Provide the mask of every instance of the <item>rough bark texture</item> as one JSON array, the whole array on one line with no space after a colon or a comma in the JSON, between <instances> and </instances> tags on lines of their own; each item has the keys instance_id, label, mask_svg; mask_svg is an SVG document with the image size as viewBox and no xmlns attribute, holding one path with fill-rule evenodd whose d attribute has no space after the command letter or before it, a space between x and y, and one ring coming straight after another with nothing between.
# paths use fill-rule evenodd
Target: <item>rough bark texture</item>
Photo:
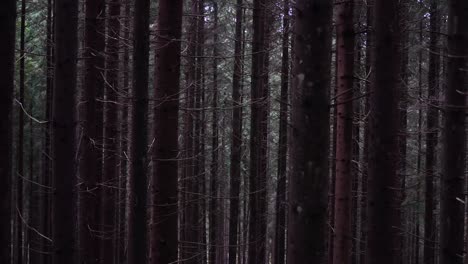
<instances>
[{"instance_id":1,"label":"rough bark texture","mask_svg":"<svg viewBox=\"0 0 468 264\"><path fill-rule=\"evenodd\" d=\"M399 126L398 111L398 91L400 83L400 63L401 59L400 40L399 0L375 0L374 5L374 23L375 27L374 36L375 41L373 67L375 72L373 78L373 84L371 88L370 109L369 152L368 199L368 220L367 229L368 233L367 264L399 264L400 248L400 202L400 191L401 185L398 175L398 130Z\"/></svg>"},{"instance_id":2,"label":"rough bark texture","mask_svg":"<svg viewBox=\"0 0 468 264\"><path fill-rule=\"evenodd\" d=\"M439 21L438 0L431 0L430 7L430 44L429 49L431 52L429 56L428 89L428 97L429 103L427 112L426 147L425 162L426 166L425 181L425 203L424 226L424 264L435 264L436 239L437 239L436 233L435 210L435 190L434 177L437 172L436 165L437 167L436 147L437 149L439 123L438 120L438 111L435 106L437 105L438 101L440 62L439 36L437 32L440 30Z\"/></svg>"},{"instance_id":3,"label":"rough bark texture","mask_svg":"<svg viewBox=\"0 0 468 264\"><path fill-rule=\"evenodd\" d=\"M287 201L286 197L287 167L287 162L288 116L289 84L289 73L290 69L289 64L289 43L290 27L289 23L290 17L289 13L290 7L289 0L283 0L283 18L282 53L281 76L280 113L279 130L278 155L277 165L278 167L277 197L276 204L276 231L274 245L274 263L279 264L285 263L285 256L286 246L285 242L286 228L286 209Z\"/></svg>"},{"instance_id":4,"label":"rough bark texture","mask_svg":"<svg viewBox=\"0 0 468 264\"><path fill-rule=\"evenodd\" d=\"M80 261L83 263L91 264L100 262L99 248L99 240L101 228L100 215L100 185L102 178L102 144L103 122L103 106L102 102L104 90L104 80L102 77L104 66L105 32L105 4L104 0L87 0L86 5L84 30L84 55L83 104L81 104L80 122L82 122L82 134L80 170L80 206L79 210L80 214L79 238L80 242Z\"/></svg>"},{"instance_id":5,"label":"rough bark texture","mask_svg":"<svg viewBox=\"0 0 468 264\"><path fill-rule=\"evenodd\" d=\"M76 263L77 254L76 250L77 242L75 230L77 225L76 166L76 99L76 89L77 47L78 1L72 0L55 0L55 61L52 127L52 147L54 191L52 221L54 222L52 238L54 242L52 264Z\"/></svg>"},{"instance_id":6,"label":"rough bark texture","mask_svg":"<svg viewBox=\"0 0 468 264\"><path fill-rule=\"evenodd\" d=\"M152 200L153 204L151 233L150 262L156 264L172 263L177 261L178 232L177 227L177 204L178 152L178 119L180 75L180 58L181 46L180 42L182 22L182 0L161 0L159 4L159 12L157 24L159 34L156 39L155 94L155 107L154 111L155 133L156 142L154 143L153 158L154 169L152 191Z\"/></svg>"},{"instance_id":7,"label":"rough bark texture","mask_svg":"<svg viewBox=\"0 0 468 264\"><path fill-rule=\"evenodd\" d=\"M249 254L248 261L250 264L263 263L265 259L266 211L266 190L267 158L267 147L268 85L268 81L265 77L268 71L267 61L268 61L266 46L266 11L268 0L253 0L253 35L252 50L251 105L250 153L250 197L249 240Z\"/></svg>"},{"instance_id":8,"label":"rough bark texture","mask_svg":"<svg viewBox=\"0 0 468 264\"><path fill-rule=\"evenodd\" d=\"M239 206L241 175L242 134L242 115L241 98L242 62L242 39L243 4L243 0L236 0L236 17L235 34L234 67L232 93L232 104L233 108L232 117L232 128L230 162L230 206L229 229L229 264L236 264L236 257L238 253L238 242L239 240L238 233Z\"/></svg>"},{"instance_id":9,"label":"rough bark texture","mask_svg":"<svg viewBox=\"0 0 468 264\"><path fill-rule=\"evenodd\" d=\"M12 148L11 144L12 134L12 102L14 86L15 29L16 17L16 0L5 0L0 3L0 32L2 32L3 39L0 43L0 77L0 114L0 149L2 150L0 156L0 215L2 216L0 222L0 263L10 263L11 259L11 209L11 184L12 176L11 172L12 166Z\"/></svg>"},{"instance_id":10,"label":"rough bark texture","mask_svg":"<svg viewBox=\"0 0 468 264\"><path fill-rule=\"evenodd\" d=\"M460 0L448 0L448 31L447 35L448 49L445 100L445 117L443 127L443 151L441 188L440 239L440 249L439 264L463 264L464 246L464 195L466 144L465 117L466 95L468 80L468 1Z\"/></svg>"},{"instance_id":11,"label":"rough bark texture","mask_svg":"<svg viewBox=\"0 0 468 264\"><path fill-rule=\"evenodd\" d=\"M336 5L337 22L336 26L337 34L337 70L336 74L337 82L337 92L336 99L337 115L336 152L335 156L336 162L335 197L334 224L334 235L333 263L347 263L351 258L352 241L351 222L352 218L351 214L352 206L352 163L353 107L354 59L354 37L353 12L354 4L353 0L349 0Z\"/></svg>"},{"instance_id":12,"label":"rough bark texture","mask_svg":"<svg viewBox=\"0 0 468 264\"><path fill-rule=\"evenodd\" d=\"M149 20L150 0L136 0L134 7L133 33L134 39L133 43L132 96L130 123L130 134L129 143L130 153L129 176L127 186L127 241L128 245L127 258L127 262L130 264L146 263L147 259L147 188L147 168L148 164L147 153L147 125L148 103L148 85L149 45Z\"/></svg>"},{"instance_id":13,"label":"rough bark texture","mask_svg":"<svg viewBox=\"0 0 468 264\"><path fill-rule=\"evenodd\" d=\"M290 143L290 159L291 169L289 177L289 203L287 263L322 263L326 260L328 182L329 124L329 106L331 35L332 1L326 0L316 0L312 1L298 0L296 6L294 58L294 77L292 95L292 113Z\"/></svg>"},{"instance_id":14,"label":"rough bark texture","mask_svg":"<svg viewBox=\"0 0 468 264\"><path fill-rule=\"evenodd\" d=\"M100 243L100 254L102 263L113 263L114 259L114 242L117 235L116 228L116 202L118 186L118 144L119 142L117 117L118 119L118 108L117 104L118 100L119 66L119 47L120 25L119 16L120 18L120 0L108 1L107 35L106 60L106 71L105 90L106 94L104 118L105 122L103 169L103 176L101 188L101 225L102 237Z\"/></svg>"}]
</instances>

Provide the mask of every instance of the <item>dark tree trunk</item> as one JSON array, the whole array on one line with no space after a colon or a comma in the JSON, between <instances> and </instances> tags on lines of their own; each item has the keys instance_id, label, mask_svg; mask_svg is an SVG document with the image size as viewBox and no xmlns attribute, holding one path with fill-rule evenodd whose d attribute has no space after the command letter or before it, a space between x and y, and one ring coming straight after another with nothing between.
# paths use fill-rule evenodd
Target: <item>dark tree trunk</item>
<instances>
[{"instance_id":1,"label":"dark tree trunk","mask_svg":"<svg viewBox=\"0 0 468 264\"><path fill-rule=\"evenodd\" d=\"M428 81L428 101L429 103L427 112L426 147L425 164L426 164L425 187L425 204L424 227L424 264L435 264L436 238L436 234L435 211L436 201L434 197L435 193L434 178L437 172L437 158L436 153L438 138L439 121L438 112L436 106L438 102L440 60L439 37L438 33L440 29L439 22L438 0L431 0L430 7L430 45Z\"/></svg>"},{"instance_id":2,"label":"dark tree trunk","mask_svg":"<svg viewBox=\"0 0 468 264\"><path fill-rule=\"evenodd\" d=\"M47 237L50 237L51 233L51 194L52 192L50 188L52 184L51 177L51 125L50 122L44 125L44 142L42 160L42 173L40 183L44 187L40 190L39 205L39 231ZM53 56L54 50L53 45L54 41L53 36L53 4L52 0L48 0L47 5L47 13L46 28L47 32L46 41L46 94L45 111L44 116L47 121L51 120L52 112L53 74ZM51 242L41 238L39 250L42 252L49 252L50 248ZM40 254L39 259L40 264L50 263L50 254Z\"/></svg>"},{"instance_id":3,"label":"dark tree trunk","mask_svg":"<svg viewBox=\"0 0 468 264\"><path fill-rule=\"evenodd\" d=\"M102 152L103 118L103 106L102 102L104 90L104 80L102 76L105 63L104 57L105 41L105 4L104 0L86 0L84 32L84 57L83 102L80 117L83 128L82 134L80 174L80 207L79 205L80 219L79 231L80 239L80 261L87 264L100 263L100 233L101 229L100 214L100 192L102 177Z\"/></svg>"},{"instance_id":4,"label":"dark tree trunk","mask_svg":"<svg viewBox=\"0 0 468 264\"><path fill-rule=\"evenodd\" d=\"M447 69L445 99L445 118L443 126L444 132L443 139L444 145L443 149L440 215L441 219L440 234L440 264L463 264L464 246L464 194L466 146L466 129L465 118L466 94L468 82L468 1L458 0L448 0L448 44Z\"/></svg>"},{"instance_id":5,"label":"dark tree trunk","mask_svg":"<svg viewBox=\"0 0 468 264\"><path fill-rule=\"evenodd\" d=\"M336 168L334 215L334 238L333 263L346 263L351 259L352 241L352 231L351 227L352 217L351 213L352 207L352 172L353 112L354 55L354 26L353 22L354 6L353 0L349 0L336 5L337 19L337 67L336 71L337 84L336 105L337 109L336 146Z\"/></svg>"},{"instance_id":6,"label":"dark tree trunk","mask_svg":"<svg viewBox=\"0 0 468 264\"><path fill-rule=\"evenodd\" d=\"M147 235L148 229L147 224L147 185L148 181L147 168L148 164L147 153L147 123L148 105L149 35L149 24L150 4L150 0L136 0L134 7L133 34L134 39L133 44L132 93L130 135L129 141L130 147L130 157L128 187L127 192L128 198L127 215L127 241L128 245L127 256L127 263L132 264L147 263Z\"/></svg>"},{"instance_id":7,"label":"dark tree trunk","mask_svg":"<svg viewBox=\"0 0 468 264\"><path fill-rule=\"evenodd\" d=\"M154 169L152 191L152 200L153 204L151 234L152 239L150 249L151 263L156 264L171 263L177 261L177 248L178 244L177 227L177 200L178 156L179 152L178 145L178 119L180 75L180 61L181 45L179 40L181 36L183 0L161 0L159 4L159 12L157 24L159 34L156 39L155 92L155 104L154 115L156 141L154 145L153 156L153 163Z\"/></svg>"},{"instance_id":8,"label":"dark tree trunk","mask_svg":"<svg viewBox=\"0 0 468 264\"><path fill-rule=\"evenodd\" d=\"M367 264L399 264L400 252L400 237L401 229L400 210L401 200L400 195L401 185L398 175L398 130L399 126L398 111L398 105L400 81L401 55L400 45L401 26L399 18L399 0L376 0L374 8L375 42L373 64L374 74L370 102L369 158L368 193L368 219L367 230L368 234L367 259Z\"/></svg>"},{"instance_id":9,"label":"dark tree trunk","mask_svg":"<svg viewBox=\"0 0 468 264\"><path fill-rule=\"evenodd\" d=\"M52 143L53 175L54 191L52 221L54 222L52 239L54 243L53 256L53 264L75 263L78 256L76 250L77 246L76 231L77 222L76 207L77 203L76 188L77 181L76 176L76 153L76 102L75 98L76 92L77 47L78 1L72 0L55 0L55 60L52 127Z\"/></svg>"},{"instance_id":10,"label":"dark tree trunk","mask_svg":"<svg viewBox=\"0 0 468 264\"><path fill-rule=\"evenodd\" d=\"M266 208L266 190L267 158L267 149L268 83L267 75L268 69L266 43L267 30L266 28L268 0L253 0L253 35L252 50L251 105L250 153L250 205L249 228L249 253L248 262L252 264L265 262Z\"/></svg>"},{"instance_id":11,"label":"dark tree trunk","mask_svg":"<svg viewBox=\"0 0 468 264\"><path fill-rule=\"evenodd\" d=\"M12 137L12 104L14 85L15 41L16 11L16 0L5 0L0 3L0 33L2 31L3 39L0 43L0 77L0 114L0 149L2 150L0 156L0 215L2 216L0 222L0 263L11 263L11 227L12 221L11 217L12 179L12 147L11 143Z\"/></svg>"},{"instance_id":12,"label":"dark tree trunk","mask_svg":"<svg viewBox=\"0 0 468 264\"><path fill-rule=\"evenodd\" d=\"M101 184L101 228L102 234L100 254L102 263L114 263L114 242L117 235L115 217L116 203L118 183L118 145L119 141L118 134L118 125L117 121L118 115L118 109L117 104L118 100L119 78L119 59L120 13L120 0L108 1L107 35L106 62L106 86L105 90L106 94L105 114L105 126L103 168L103 178Z\"/></svg>"},{"instance_id":13,"label":"dark tree trunk","mask_svg":"<svg viewBox=\"0 0 468 264\"><path fill-rule=\"evenodd\" d=\"M281 74L280 111L279 131L278 154L278 158L277 162L278 170L276 210L277 210L276 223L276 230L274 248L274 263L279 264L284 264L286 247L285 241L286 229L286 207L287 201L286 197L287 159L288 122L289 78L289 37L290 31L289 19L290 21L289 13L290 7L289 0L284 0L283 3L282 53Z\"/></svg>"},{"instance_id":14,"label":"dark tree trunk","mask_svg":"<svg viewBox=\"0 0 468 264\"><path fill-rule=\"evenodd\" d=\"M360 245L361 249L360 254L360 264L364 264L366 261L367 235L367 187L369 155L368 156L369 144L369 127L370 123L367 117L364 123L363 162L363 167L361 183L362 189L360 202L362 210L361 211L360 222L361 228ZM368 0L366 8L366 31L365 70L367 78L365 86L365 90L366 94L369 94L371 89L371 84L370 80L374 70L372 69L373 41L373 33L372 35L373 27L373 0ZM370 101L369 96L366 96L364 104L364 113L368 116L370 109Z\"/></svg>"},{"instance_id":15,"label":"dark tree trunk","mask_svg":"<svg viewBox=\"0 0 468 264\"><path fill-rule=\"evenodd\" d=\"M243 29L242 25L243 17L243 0L236 0L236 13L235 36L234 64L232 94L232 125L230 164L230 207L229 230L229 264L235 264L238 253L238 243L239 239L238 235L239 205L241 174L242 135L242 109L241 105L242 69L242 41Z\"/></svg>"},{"instance_id":16,"label":"dark tree trunk","mask_svg":"<svg viewBox=\"0 0 468 264\"><path fill-rule=\"evenodd\" d=\"M328 164L329 142L329 100L330 78L332 0L317 0L313 1L299 0L296 5L296 10L294 58L294 77L292 95L292 113L290 143L291 148L290 153L291 169L289 179L289 203L287 263L323 263L326 259L327 223L328 179L329 173Z\"/></svg>"},{"instance_id":17,"label":"dark tree trunk","mask_svg":"<svg viewBox=\"0 0 468 264\"><path fill-rule=\"evenodd\" d=\"M25 218L24 217L24 207L23 196L24 186L23 182L25 178L24 169L24 104L25 82L25 39L26 1L22 0L21 3L20 36L19 69L19 99L18 126L16 152L16 176L15 174L16 182L16 199L15 208L13 208L14 215L16 215L16 246L14 252L16 259L16 263L21 264L23 263L24 252L23 231Z\"/></svg>"}]
</instances>

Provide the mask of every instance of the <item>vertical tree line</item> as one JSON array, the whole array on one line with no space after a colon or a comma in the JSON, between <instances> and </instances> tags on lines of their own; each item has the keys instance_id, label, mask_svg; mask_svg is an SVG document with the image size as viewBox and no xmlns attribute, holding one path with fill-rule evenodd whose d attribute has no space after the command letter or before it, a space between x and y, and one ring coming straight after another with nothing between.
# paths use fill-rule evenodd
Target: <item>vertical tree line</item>
<instances>
[{"instance_id":1,"label":"vertical tree line","mask_svg":"<svg viewBox=\"0 0 468 264\"><path fill-rule=\"evenodd\" d=\"M0 134L0 264L92 263L101 264L177 263L282 264L286 263L373 264L467 263L468 231L466 129L468 87L468 2L461 0L371 0L294 0L134 0L5 0L0 3Z\"/></svg>"}]
</instances>

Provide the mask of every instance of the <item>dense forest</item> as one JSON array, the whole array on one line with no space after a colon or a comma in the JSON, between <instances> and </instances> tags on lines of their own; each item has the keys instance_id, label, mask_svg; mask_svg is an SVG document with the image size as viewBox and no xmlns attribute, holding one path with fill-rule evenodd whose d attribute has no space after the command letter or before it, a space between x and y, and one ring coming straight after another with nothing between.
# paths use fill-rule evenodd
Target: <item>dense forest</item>
<instances>
[{"instance_id":1,"label":"dense forest","mask_svg":"<svg viewBox=\"0 0 468 264\"><path fill-rule=\"evenodd\" d=\"M0 264L204 264L468 264L468 171L467 167L468 65L468 0L68 0L0 0L0 210Z\"/></svg>"}]
</instances>

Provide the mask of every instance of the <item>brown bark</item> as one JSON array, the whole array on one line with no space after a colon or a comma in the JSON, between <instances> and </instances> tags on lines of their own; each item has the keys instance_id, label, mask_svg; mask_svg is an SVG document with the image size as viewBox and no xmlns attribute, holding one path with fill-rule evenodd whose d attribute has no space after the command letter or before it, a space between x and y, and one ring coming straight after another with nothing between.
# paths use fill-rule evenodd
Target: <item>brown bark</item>
<instances>
[{"instance_id":1,"label":"brown bark","mask_svg":"<svg viewBox=\"0 0 468 264\"><path fill-rule=\"evenodd\" d=\"M445 102L445 118L444 123L442 167L440 217L440 249L439 264L463 264L464 244L464 199L465 168L466 142L465 118L466 94L468 82L468 74L467 70L468 62L468 2L460 0L449 0L448 5L448 21L447 44L448 48Z\"/></svg>"},{"instance_id":2,"label":"brown bark","mask_svg":"<svg viewBox=\"0 0 468 264\"><path fill-rule=\"evenodd\" d=\"M127 262L131 264L147 263L147 235L148 229L147 224L147 185L148 181L147 168L148 164L147 153L147 124L148 102L148 89L149 41L149 20L150 4L149 0L136 0L134 6L133 37L132 95L130 123L130 135L129 142L130 156L129 173L127 195L127 229L127 241L128 245L127 254Z\"/></svg>"},{"instance_id":3,"label":"brown bark","mask_svg":"<svg viewBox=\"0 0 468 264\"><path fill-rule=\"evenodd\" d=\"M229 264L236 264L236 257L238 254L238 244L239 238L238 234L239 206L241 175L242 134L242 115L241 98L242 62L243 64L242 56L243 28L242 24L243 20L243 0L236 0L236 13L235 36L234 64L232 94L232 104L233 110L231 127L232 125L230 164L230 207L229 230Z\"/></svg>"},{"instance_id":4,"label":"brown bark","mask_svg":"<svg viewBox=\"0 0 468 264\"><path fill-rule=\"evenodd\" d=\"M328 180L329 173L328 166L329 140L329 99L330 77L332 0L318 0L312 1L298 0L296 6L295 20L294 77L292 94L292 112L290 142L290 156L291 166L289 188L288 240L287 263L323 263L326 259L327 222Z\"/></svg>"},{"instance_id":5,"label":"brown bark","mask_svg":"<svg viewBox=\"0 0 468 264\"><path fill-rule=\"evenodd\" d=\"M11 143L12 137L12 104L14 85L15 49L16 0L8 0L0 2L0 32L2 32L3 40L0 44L0 78L0 115L0 149L2 150L0 156L0 215L2 216L0 222L0 263L10 263L11 259L11 225L12 221L11 216L12 175L11 171L12 167L12 147Z\"/></svg>"},{"instance_id":6,"label":"brown bark","mask_svg":"<svg viewBox=\"0 0 468 264\"><path fill-rule=\"evenodd\" d=\"M253 5L253 37L252 50L251 105L250 155L250 200L249 233L249 252L248 261L250 264L259 263L263 263L265 258L266 206L266 189L267 157L267 137L268 79L265 78L268 71L267 63L266 36L267 32L266 27L266 9L268 0L254 0Z\"/></svg>"},{"instance_id":7,"label":"brown bark","mask_svg":"<svg viewBox=\"0 0 468 264\"><path fill-rule=\"evenodd\" d=\"M335 200L334 242L333 257L333 263L346 263L351 260L352 239L352 231L351 227L352 217L351 213L352 205L352 163L353 107L354 59L354 34L353 15L354 4L353 0L349 0L341 3L336 6L337 20L336 28L337 32L337 91L336 100L337 104L336 151L335 157L336 161Z\"/></svg>"},{"instance_id":8,"label":"brown bark","mask_svg":"<svg viewBox=\"0 0 468 264\"><path fill-rule=\"evenodd\" d=\"M105 89L106 95L104 118L105 118L103 170L103 176L101 184L101 231L102 238L100 242L100 255L102 263L113 263L114 259L114 243L116 236L116 204L118 181L118 133L118 125L117 121L118 115L118 109L117 104L118 100L119 66L119 47L120 25L119 16L120 18L120 0L108 1L107 35L106 60L106 85Z\"/></svg>"},{"instance_id":9,"label":"brown bark","mask_svg":"<svg viewBox=\"0 0 468 264\"><path fill-rule=\"evenodd\" d=\"M400 262L400 239L401 226L400 205L401 201L400 192L401 185L398 175L398 130L399 126L398 109L399 89L400 85L401 53L400 47L401 41L401 26L399 18L399 1L376 0L374 7L374 22L375 28L374 35L375 39L373 67L375 71L373 78L373 84L371 88L370 111L368 191L368 242L366 259L368 264L395 264Z\"/></svg>"},{"instance_id":10,"label":"brown bark","mask_svg":"<svg viewBox=\"0 0 468 264\"><path fill-rule=\"evenodd\" d=\"M435 264L436 239L435 206L436 202L434 198L435 194L434 177L437 171L436 167L437 163L436 151L438 140L438 132L439 126L438 115L438 111L435 107L437 103L439 87L440 55L438 30L440 30L439 21L438 0L431 0L430 7L430 45L428 81L428 108L427 112L426 147L425 162L426 166L425 181L425 202L424 225L424 264Z\"/></svg>"},{"instance_id":11,"label":"brown bark","mask_svg":"<svg viewBox=\"0 0 468 264\"><path fill-rule=\"evenodd\" d=\"M287 202L286 195L286 185L287 152L288 147L287 145L288 133L287 129L288 125L289 75L289 33L290 27L289 22L290 18L289 15L290 7L289 0L284 0L283 5L282 52L281 77L280 106L279 136L278 149L278 158L277 162L278 170L277 194L276 203L276 231L274 245L274 263L279 264L284 264L286 247L285 241L286 229L286 206Z\"/></svg>"},{"instance_id":12,"label":"brown bark","mask_svg":"<svg viewBox=\"0 0 468 264\"><path fill-rule=\"evenodd\" d=\"M55 0L55 61L52 125L52 147L54 191L52 221L54 222L52 238L54 242L54 247L52 259L52 263L57 264L68 263L72 264L76 262L77 255L76 253L77 241L75 232L77 224L76 205L77 205L76 186L77 181L76 176L76 104L75 97L76 91L77 35L78 2L73 0Z\"/></svg>"},{"instance_id":13,"label":"brown bark","mask_svg":"<svg viewBox=\"0 0 468 264\"><path fill-rule=\"evenodd\" d=\"M154 120L155 124L155 136L156 140L153 152L153 163L154 169L152 191L152 200L153 204L151 234L152 239L150 249L150 262L156 264L171 263L177 261L177 204L178 152L178 121L180 74L180 60L181 46L180 42L182 22L182 12L183 0L161 0L159 4L159 12L157 24L159 33L156 39L155 94Z\"/></svg>"},{"instance_id":14,"label":"brown bark","mask_svg":"<svg viewBox=\"0 0 468 264\"><path fill-rule=\"evenodd\" d=\"M99 252L101 224L100 219L100 184L102 180L102 152L103 118L103 106L102 102L104 90L104 80L102 77L104 66L105 32L105 4L104 0L86 0L84 32L84 59L83 99L84 103L81 106L80 121L83 127L81 149L80 182L80 224L79 228L80 244L80 260L84 263L92 264L100 262L100 252Z\"/></svg>"}]
</instances>

